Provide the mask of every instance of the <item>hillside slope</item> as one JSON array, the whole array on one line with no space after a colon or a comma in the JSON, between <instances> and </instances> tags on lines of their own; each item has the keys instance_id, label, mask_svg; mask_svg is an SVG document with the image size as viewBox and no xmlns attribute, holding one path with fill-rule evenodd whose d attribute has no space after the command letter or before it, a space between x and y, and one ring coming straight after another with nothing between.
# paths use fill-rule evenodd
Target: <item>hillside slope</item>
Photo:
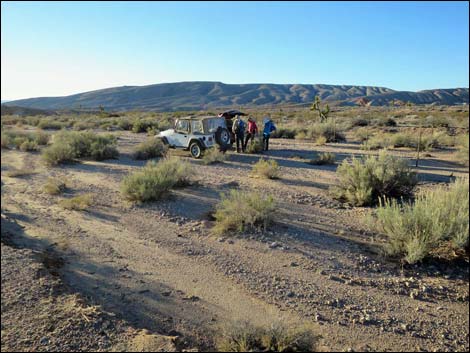
<instances>
[{"instance_id":1,"label":"hillside slope","mask_svg":"<svg viewBox=\"0 0 470 353\"><path fill-rule=\"evenodd\" d=\"M312 85L302 84L226 84L219 82L179 82L140 86L128 86L109 88L61 97L44 97L19 100L8 102L8 105L42 109L95 109L101 105L107 110L150 110L154 111L193 110L205 109L213 107L231 107L291 104L310 104L317 94L326 102L341 104L351 104L361 97L365 97L375 105L382 105L387 104L394 99L405 101L410 101L415 104L453 104L469 102L468 88L443 89L415 92L401 92L381 87L359 86L340 86L316 84Z\"/></svg>"}]
</instances>

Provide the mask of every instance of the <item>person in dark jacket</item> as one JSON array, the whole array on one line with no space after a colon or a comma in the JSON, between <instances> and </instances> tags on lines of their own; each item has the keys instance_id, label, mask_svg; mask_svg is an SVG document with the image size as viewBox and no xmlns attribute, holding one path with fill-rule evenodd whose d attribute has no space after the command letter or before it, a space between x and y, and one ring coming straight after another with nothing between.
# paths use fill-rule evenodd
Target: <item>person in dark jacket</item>
<instances>
[{"instance_id":1,"label":"person in dark jacket","mask_svg":"<svg viewBox=\"0 0 470 353\"><path fill-rule=\"evenodd\" d=\"M245 124L241 118L237 115L233 123L232 130L235 135L237 148L237 153L240 153L240 144L242 152L245 152L244 140L244 136Z\"/></svg>"},{"instance_id":2,"label":"person in dark jacket","mask_svg":"<svg viewBox=\"0 0 470 353\"><path fill-rule=\"evenodd\" d=\"M245 142L244 149L246 150L247 145L251 138L253 144L254 137L257 135L258 131L258 128L256 124L256 123L252 117L249 117L248 120L248 127Z\"/></svg>"},{"instance_id":3,"label":"person in dark jacket","mask_svg":"<svg viewBox=\"0 0 470 353\"><path fill-rule=\"evenodd\" d=\"M268 151L269 145L269 140L270 136L273 131L276 131L276 127L270 117L265 117L263 120L264 124L263 135L263 141L264 151Z\"/></svg>"}]
</instances>

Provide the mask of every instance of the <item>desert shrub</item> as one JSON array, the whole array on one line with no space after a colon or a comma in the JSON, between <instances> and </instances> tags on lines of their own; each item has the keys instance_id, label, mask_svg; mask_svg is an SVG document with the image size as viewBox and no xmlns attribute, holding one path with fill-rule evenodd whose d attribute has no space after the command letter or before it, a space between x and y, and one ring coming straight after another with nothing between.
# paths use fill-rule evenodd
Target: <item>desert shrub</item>
<instances>
[{"instance_id":1,"label":"desert shrub","mask_svg":"<svg viewBox=\"0 0 470 353\"><path fill-rule=\"evenodd\" d=\"M322 136L318 136L315 141L315 144L321 146L325 145L327 142L327 141L326 137L321 135Z\"/></svg>"},{"instance_id":2,"label":"desert shrub","mask_svg":"<svg viewBox=\"0 0 470 353\"><path fill-rule=\"evenodd\" d=\"M275 179L279 178L279 176L280 172L278 163L274 160L273 159L267 160L266 160L262 158L255 164L254 163L252 170L252 174L259 177L271 179Z\"/></svg>"},{"instance_id":3,"label":"desert shrub","mask_svg":"<svg viewBox=\"0 0 470 353\"><path fill-rule=\"evenodd\" d=\"M396 120L391 117L381 117L373 120L373 125L380 126L394 127L398 125L397 124Z\"/></svg>"},{"instance_id":4,"label":"desert shrub","mask_svg":"<svg viewBox=\"0 0 470 353\"><path fill-rule=\"evenodd\" d=\"M203 157L202 162L207 165L211 164L220 163L226 160L226 155L217 147L216 147L206 150Z\"/></svg>"},{"instance_id":5,"label":"desert shrub","mask_svg":"<svg viewBox=\"0 0 470 353\"><path fill-rule=\"evenodd\" d=\"M469 135L464 135L459 138L458 145L459 145L459 149L457 153L457 158L459 162L467 166L469 165Z\"/></svg>"},{"instance_id":6,"label":"desert shrub","mask_svg":"<svg viewBox=\"0 0 470 353\"><path fill-rule=\"evenodd\" d=\"M66 145L54 144L48 147L42 151L42 158L46 165L53 166L63 163L72 162L76 157L75 151L71 145Z\"/></svg>"},{"instance_id":7,"label":"desert shrub","mask_svg":"<svg viewBox=\"0 0 470 353\"><path fill-rule=\"evenodd\" d=\"M47 181L43 187L44 192L51 195L57 195L63 193L66 189L66 183L63 181L59 179L55 178L48 178L48 180Z\"/></svg>"},{"instance_id":8,"label":"desert shrub","mask_svg":"<svg viewBox=\"0 0 470 353\"><path fill-rule=\"evenodd\" d=\"M370 128L366 127L360 127L354 131L354 137L360 141L366 141L373 135L373 131Z\"/></svg>"},{"instance_id":9,"label":"desert shrub","mask_svg":"<svg viewBox=\"0 0 470 353\"><path fill-rule=\"evenodd\" d=\"M118 157L119 153L116 148L115 143L115 136L96 136L91 139L92 141L90 145L90 151L89 156L93 159L99 161L110 159L114 159Z\"/></svg>"},{"instance_id":10,"label":"desert shrub","mask_svg":"<svg viewBox=\"0 0 470 353\"><path fill-rule=\"evenodd\" d=\"M370 137L365 141L361 144L361 149L366 150L376 150L386 148L393 146L391 135L388 134L378 133Z\"/></svg>"},{"instance_id":11,"label":"desert shrub","mask_svg":"<svg viewBox=\"0 0 470 353\"><path fill-rule=\"evenodd\" d=\"M254 139L250 141L250 142L247 146L247 152L250 153L256 154L260 153L264 150L263 141L261 137L255 137Z\"/></svg>"},{"instance_id":12,"label":"desert shrub","mask_svg":"<svg viewBox=\"0 0 470 353\"><path fill-rule=\"evenodd\" d=\"M15 169L9 170L4 174L8 177L14 178L19 177L28 176L34 174L36 174L35 173L34 169L30 168L22 168L20 169Z\"/></svg>"},{"instance_id":13,"label":"desert shrub","mask_svg":"<svg viewBox=\"0 0 470 353\"><path fill-rule=\"evenodd\" d=\"M148 163L141 169L125 177L121 185L121 191L125 198L132 201L139 201L144 202L154 200L158 200L168 193L171 188L182 186L189 184L192 172L189 162L181 161L179 158L173 157L161 160L157 163L153 161Z\"/></svg>"},{"instance_id":14,"label":"desert shrub","mask_svg":"<svg viewBox=\"0 0 470 353\"><path fill-rule=\"evenodd\" d=\"M116 158L119 155L115 145L116 141L115 137L111 135L104 136L102 135L97 135L91 132L62 131L56 134L52 145L43 150L43 160L49 165L56 165L63 162L69 162L77 158L89 157L95 160L100 160Z\"/></svg>"},{"instance_id":15,"label":"desert shrub","mask_svg":"<svg viewBox=\"0 0 470 353\"><path fill-rule=\"evenodd\" d=\"M166 152L167 148L161 139L153 137L148 138L148 139L136 146L136 148L133 153L133 158L139 160L144 160L158 157L162 157Z\"/></svg>"},{"instance_id":16,"label":"desert shrub","mask_svg":"<svg viewBox=\"0 0 470 353\"><path fill-rule=\"evenodd\" d=\"M417 182L416 174L411 170L406 160L387 154L386 151L381 151L378 156L369 156L362 160L354 158L350 162L346 160L337 168L338 185L332 188L333 195L337 198L356 206L363 206L376 204L380 197L393 197L410 196Z\"/></svg>"},{"instance_id":17,"label":"desert shrub","mask_svg":"<svg viewBox=\"0 0 470 353\"><path fill-rule=\"evenodd\" d=\"M357 118L352 119L350 125L350 127L361 127L368 126L370 123L370 121L366 119L359 117L355 117Z\"/></svg>"},{"instance_id":18,"label":"desert shrub","mask_svg":"<svg viewBox=\"0 0 470 353\"><path fill-rule=\"evenodd\" d=\"M39 122L37 126L38 128L42 129L59 130L67 126L62 122L55 121L49 120L44 119Z\"/></svg>"},{"instance_id":19,"label":"desert shrub","mask_svg":"<svg viewBox=\"0 0 470 353\"><path fill-rule=\"evenodd\" d=\"M75 121L73 125L73 130L80 131L85 130L92 129L95 127L95 123L86 121Z\"/></svg>"},{"instance_id":20,"label":"desert shrub","mask_svg":"<svg viewBox=\"0 0 470 353\"><path fill-rule=\"evenodd\" d=\"M221 235L231 231L240 233L246 230L261 229L266 229L269 224L273 221L274 213L276 207L275 202L272 196L266 196L254 191L249 191L231 190L229 194L223 194L220 202L216 207L216 211L214 215L216 224L213 230L215 234Z\"/></svg>"},{"instance_id":21,"label":"desert shrub","mask_svg":"<svg viewBox=\"0 0 470 353\"><path fill-rule=\"evenodd\" d=\"M34 141L27 140L23 142L22 142L20 146L19 147L20 150L24 152L30 152L37 151L39 147L38 148L38 144Z\"/></svg>"},{"instance_id":22,"label":"desert shrub","mask_svg":"<svg viewBox=\"0 0 470 353\"><path fill-rule=\"evenodd\" d=\"M131 130L133 126L132 125L127 119L123 119L118 122L118 127L122 129L123 130Z\"/></svg>"},{"instance_id":23,"label":"desert shrub","mask_svg":"<svg viewBox=\"0 0 470 353\"><path fill-rule=\"evenodd\" d=\"M448 127L450 124L449 120L447 117L443 116L427 116L425 120L425 126L434 127L434 128L439 127Z\"/></svg>"},{"instance_id":24,"label":"desert shrub","mask_svg":"<svg viewBox=\"0 0 470 353\"><path fill-rule=\"evenodd\" d=\"M3 131L1 133L1 148L3 149L7 149L12 143L12 139L10 135L7 132Z\"/></svg>"},{"instance_id":25,"label":"desert shrub","mask_svg":"<svg viewBox=\"0 0 470 353\"><path fill-rule=\"evenodd\" d=\"M46 133L40 131L36 131L32 136L34 141L39 145L46 145L48 144L50 139L50 135Z\"/></svg>"},{"instance_id":26,"label":"desert shrub","mask_svg":"<svg viewBox=\"0 0 470 353\"><path fill-rule=\"evenodd\" d=\"M155 128L153 129L158 129L158 123L154 121L148 121L146 120L138 119L133 122L132 128L132 132L137 133L147 132L150 129Z\"/></svg>"},{"instance_id":27,"label":"desert shrub","mask_svg":"<svg viewBox=\"0 0 470 353\"><path fill-rule=\"evenodd\" d=\"M413 203L405 203L401 204L395 200L386 199L381 203L371 224L378 231L386 235L388 239L384 249L387 255L403 257L406 262L413 263L420 261L437 249L445 242L449 242L454 249L463 249L468 247L469 227L469 187L468 180L458 179L448 187L439 187L419 193Z\"/></svg>"},{"instance_id":28,"label":"desert shrub","mask_svg":"<svg viewBox=\"0 0 470 353\"><path fill-rule=\"evenodd\" d=\"M325 123L317 123L308 128L309 129L299 131L295 137L297 139L311 139L315 140L321 136L325 137L327 142L340 142L346 140L344 134L335 126L333 122L327 122Z\"/></svg>"},{"instance_id":29,"label":"desert shrub","mask_svg":"<svg viewBox=\"0 0 470 353\"><path fill-rule=\"evenodd\" d=\"M326 153L320 153L318 157L309 161L308 164L317 165L328 165L335 164L336 157L334 153L328 152L324 152Z\"/></svg>"},{"instance_id":30,"label":"desert shrub","mask_svg":"<svg viewBox=\"0 0 470 353\"><path fill-rule=\"evenodd\" d=\"M236 322L222 331L221 335L216 343L218 351L229 352L311 352L316 351L320 336L314 334L312 329L308 326L300 327L288 327L282 323L277 323L268 328L257 327L253 326L247 322Z\"/></svg>"},{"instance_id":31,"label":"desert shrub","mask_svg":"<svg viewBox=\"0 0 470 353\"><path fill-rule=\"evenodd\" d=\"M59 202L59 205L64 208L70 210L78 210L80 211L85 210L93 204L93 195L91 194L83 194L85 195L81 195L66 199L63 200Z\"/></svg>"},{"instance_id":32,"label":"desert shrub","mask_svg":"<svg viewBox=\"0 0 470 353\"><path fill-rule=\"evenodd\" d=\"M271 135L271 137L276 138L282 138L291 139L295 138L296 134L297 134L297 130L294 128L278 127L276 131L274 131Z\"/></svg>"}]
</instances>

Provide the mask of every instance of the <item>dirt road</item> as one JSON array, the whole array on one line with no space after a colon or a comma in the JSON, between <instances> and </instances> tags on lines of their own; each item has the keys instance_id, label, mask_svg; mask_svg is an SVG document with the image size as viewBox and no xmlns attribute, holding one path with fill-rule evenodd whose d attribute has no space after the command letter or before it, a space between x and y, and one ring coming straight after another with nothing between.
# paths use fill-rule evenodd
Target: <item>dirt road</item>
<instances>
[{"instance_id":1,"label":"dirt road","mask_svg":"<svg viewBox=\"0 0 470 353\"><path fill-rule=\"evenodd\" d=\"M31 239L42 239L53 245L66 261L60 272L68 285L89 300L118 315L136 327L167 335L180 335L185 338L182 347L211 348L220 326L240 318L263 326L279 320L300 324L310 322L322 337L322 350L418 350L469 351L468 263L457 265L436 264L404 269L383 259L378 253L379 240L362 227L360 220L366 209L345 207L330 198L327 189L335 180L335 166L309 166L297 158L314 154L312 145L274 139L269 156L278 160L282 170L282 179L274 181L249 178L249 171L260 156L231 154L226 163L206 167L197 161L191 161L198 169L195 185L174 192L168 200L139 206L124 202L119 192L119 184L125 174L145 164L131 159L128 154L143 136L124 133L119 140L120 159L102 162L87 161L80 164L48 169L41 164L38 155L11 151L2 152L2 212L18 222ZM211 220L209 216L221 193L232 188L251 188L273 194L280 205L276 224L268 234L248 234L244 237L215 237L210 235ZM66 195L94 193L94 206L85 212L64 210L56 204L61 196L50 196L40 190L49 176L63 178L69 187ZM450 167L455 175L468 175L468 171L450 163L444 153L434 159L425 161L421 171L422 180L434 182L448 177ZM36 173L20 178L3 177L5 170L33 166ZM350 145L322 147L335 151L340 159L352 153L363 153Z\"/></svg>"}]
</instances>

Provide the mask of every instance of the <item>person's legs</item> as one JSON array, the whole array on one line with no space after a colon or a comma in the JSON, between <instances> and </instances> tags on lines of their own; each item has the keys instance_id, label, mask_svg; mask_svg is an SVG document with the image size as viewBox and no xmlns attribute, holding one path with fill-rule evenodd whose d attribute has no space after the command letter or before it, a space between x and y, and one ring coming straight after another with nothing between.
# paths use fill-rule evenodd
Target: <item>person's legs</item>
<instances>
[{"instance_id":1,"label":"person's legs","mask_svg":"<svg viewBox=\"0 0 470 353\"><path fill-rule=\"evenodd\" d=\"M252 140L253 136L251 133L247 133L244 146L244 147L246 151L246 148L251 137Z\"/></svg>"},{"instance_id":2,"label":"person's legs","mask_svg":"<svg viewBox=\"0 0 470 353\"><path fill-rule=\"evenodd\" d=\"M263 150L266 150L267 146L266 145L266 137L267 139L266 135L263 135Z\"/></svg>"},{"instance_id":3,"label":"person's legs","mask_svg":"<svg viewBox=\"0 0 470 353\"><path fill-rule=\"evenodd\" d=\"M268 151L269 147L269 140L270 136L269 135L265 137L265 151Z\"/></svg>"},{"instance_id":4,"label":"person's legs","mask_svg":"<svg viewBox=\"0 0 470 353\"><path fill-rule=\"evenodd\" d=\"M244 138L244 134L242 133L241 132L240 138L242 150L242 152L245 152Z\"/></svg>"}]
</instances>

